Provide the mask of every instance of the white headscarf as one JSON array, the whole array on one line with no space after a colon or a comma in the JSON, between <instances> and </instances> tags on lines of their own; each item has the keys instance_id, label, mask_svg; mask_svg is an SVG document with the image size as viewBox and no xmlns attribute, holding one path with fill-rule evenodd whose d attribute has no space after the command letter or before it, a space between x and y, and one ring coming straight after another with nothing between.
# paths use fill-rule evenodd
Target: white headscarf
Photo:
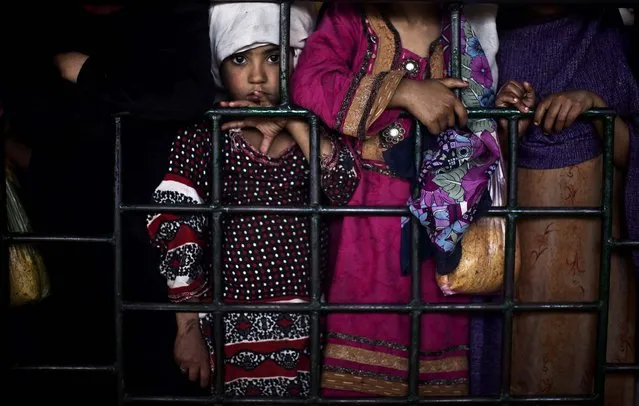
<instances>
[{"instance_id":1,"label":"white headscarf","mask_svg":"<svg viewBox=\"0 0 639 406\"><path fill-rule=\"evenodd\" d=\"M217 3L211 6L209 13L209 31L212 55L212 73L216 84L219 88L223 88L220 73L220 67L224 59L236 53L246 51L263 45L272 44L279 45L280 31L280 4L270 3L241 2L239 3ZM290 31L290 46L294 53L294 65L307 39L314 29L316 16L315 8L308 2L291 4Z\"/></svg>"},{"instance_id":2,"label":"white headscarf","mask_svg":"<svg viewBox=\"0 0 639 406\"><path fill-rule=\"evenodd\" d=\"M496 60L496 56L499 48L499 42L496 24L496 20L498 8L497 4L469 4L464 6L464 11L465 15L480 43L490 66L493 79L492 89L497 93L498 73L498 68Z\"/></svg>"}]
</instances>

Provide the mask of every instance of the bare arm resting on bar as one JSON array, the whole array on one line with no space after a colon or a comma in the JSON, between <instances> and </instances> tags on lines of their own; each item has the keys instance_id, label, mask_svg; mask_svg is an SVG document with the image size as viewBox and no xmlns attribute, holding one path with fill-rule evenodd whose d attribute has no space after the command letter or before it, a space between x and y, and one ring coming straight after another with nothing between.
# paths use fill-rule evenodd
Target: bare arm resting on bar
<instances>
[{"instance_id":1,"label":"bare arm resting on bar","mask_svg":"<svg viewBox=\"0 0 639 406\"><path fill-rule=\"evenodd\" d=\"M351 150L336 138L331 138L327 134L320 132L319 141L319 151L321 175L320 179L323 192L334 204L346 204L357 186L359 179L359 170L354 164L354 156ZM262 133L262 140L259 151L264 154L268 153L274 139L283 132L287 132L299 146L307 160L311 160L310 147L311 130L309 125L304 119L278 118L247 117L222 124L221 130L226 131L232 129L255 128ZM264 97L259 105L249 101L220 102L222 107L237 108L262 107L272 107Z\"/></svg>"},{"instance_id":2,"label":"bare arm resting on bar","mask_svg":"<svg viewBox=\"0 0 639 406\"><path fill-rule=\"evenodd\" d=\"M522 84L515 81L509 81L500 91L496 100L496 107L513 107L519 109L523 113L536 108L534 119L519 119L519 136L525 134L532 120L536 126L541 126L544 132L551 134L557 134L569 127L585 112L594 108L609 108L608 104L598 95L592 92L584 90L561 92L552 94L536 104L535 90L527 81ZM617 167L624 168L628 167L629 151L629 128L626 122L620 117L616 117L615 121L614 142L614 162ZM500 120L502 147L507 136L507 120ZM604 125L599 119L593 122L600 137L604 137Z\"/></svg>"}]
</instances>

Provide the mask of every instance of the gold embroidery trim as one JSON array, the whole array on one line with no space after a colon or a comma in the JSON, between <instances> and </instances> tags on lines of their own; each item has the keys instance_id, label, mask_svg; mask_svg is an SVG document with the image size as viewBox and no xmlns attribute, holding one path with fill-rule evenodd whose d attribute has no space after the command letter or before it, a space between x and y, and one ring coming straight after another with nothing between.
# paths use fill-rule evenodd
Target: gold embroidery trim
<instances>
[{"instance_id":1,"label":"gold embroidery trim","mask_svg":"<svg viewBox=\"0 0 639 406\"><path fill-rule=\"evenodd\" d=\"M391 71L386 74L379 85L376 98L372 105L366 125L366 130L379 118L390 103L391 100L394 95L396 90L406 73L405 71Z\"/></svg>"},{"instance_id":2,"label":"gold embroidery trim","mask_svg":"<svg viewBox=\"0 0 639 406\"><path fill-rule=\"evenodd\" d=\"M388 105L399 83L406 73L402 71L391 72L396 50L395 37L381 16L376 6L366 6L366 17L377 38L377 50L374 56L372 72L366 75L359 84L345 118L343 128L343 133L350 136L358 136L359 123L366 118L365 132L376 119L381 115ZM381 82L368 117L363 117L367 105L374 90L373 85L379 73L388 72Z\"/></svg>"},{"instance_id":3,"label":"gold embroidery trim","mask_svg":"<svg viewBox=\"0 0 639 406\"><path fill-rule=\"evenodd\" d=\"M372 105L366 125L366 130L380 117L388 106L399 84L404 77L406 73L403 69L393 70L393 64L395 56L398 51L395 36L386 22L381 15L378 7L374 5L367 5L366 10L367 20L376 36L377 44L377 52L374 62L372 72L376 75L386 71L386 75L379 85L377 96ZM380 138L380 134L375 135L367 138L362 145L362 158L367 160L384 161L383 156L384 149L381 147Z\"/></svg>"},{"instance_id":4,"label":"gold embroidery trim","mask_svg":"<svg viewBox=\"0 0 639 406\"><path fill-rule=\"evenodd\" d=\"M446 75L444 69L444 52L442 44L438 44L433 51L432 55L430 55L428 63L430 68L430 79L443 79Z\"/></svg>"},{"instance_id":5,"label":"gold embroidery trim","mask_svg":"<svg viewBox=\"0 0 639 406\"><path fill-rule=\"evenodd\" d=\"M379 144L379 134L361 142L361 155L362 159L366 160L377 161L384 161L383 155L383 151Z\"/></svg>"},{"instance_id":6,"label":"gold embroidery trim","mask_svg":"<svg viewBox=\"0 0 639 406\"><path fill-rule=\"evenodd\" d=\"M393 67L393 62L397 51L394 33L391 31L386 22L381 15L377 6L369 5L366 8L366 17L371 27L377 38L377 55L376 55L372 72L375 75L384 72L390 71Z\"/></svg>"},{"instance_id":7,"label":"gold embroidery trim","mask_svg":"<svg viewBox=\"0 0 639 406\"><path fill-rule=\"evenodd\" d=\"M366 377L327 371L322 374L321 384L322 388L330 389L354 391L392 397L405 396L408 394L408 384L404 383L387 381L382 379L376 378ZM418 386L418 392L419 396L434 395L454 395L459 396L468 394L468 383L444 385L430 384L423 384Z\"/></svg>"},{"instance_id":8,"label":"gold embroidery trim","mask_svg":"<svg viewBox=\"0 0 639 406\"><path fill-rule=\"evenodd\" d=\"M407 358L395 355L342 345L334 344L328 344L325 350L325 357L349 361L374 366L394 369L402 371L408 371L409 361ZM454 356L438 360L423 360L419 362L419 373L442 373L468 370L468 361L466 356Z\"/></svg>"},{"instance_id":9,"label":"gold embroidery trim","mask_svg":"<svg viewBox=\"0 0 639 406\"><path fill-rule=\"evenodd\" d=\"M374 76L367 75L362 78L359 84L345 118L343 128L343 134L351 136L357 136L359 125L363 117L367 104L372 92L375 79Z\"/></svg>"}]
</instances>

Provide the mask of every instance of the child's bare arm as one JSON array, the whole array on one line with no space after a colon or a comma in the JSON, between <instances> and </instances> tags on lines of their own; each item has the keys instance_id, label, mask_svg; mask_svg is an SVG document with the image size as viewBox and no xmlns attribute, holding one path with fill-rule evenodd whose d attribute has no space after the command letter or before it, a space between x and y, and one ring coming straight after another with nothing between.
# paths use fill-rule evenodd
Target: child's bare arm
<instances>
[{"instance_id":1,"label":"child's bare arm","mask_svg":"<svg viewBox=\"0 0 639 406\"><path fill-rule=\"evenodd\" d=\"M287 121L286 129L294 139L299 146L306 158L310 161L310 126L306 121L299 119L292 119ZM333 154L333 146L329 137L323 134L320 134L320 160Z\"/></svg>"},{"instance_id":2,"label":"child's bare arm","mask_svg":"<svg viewBox=\"0 0 639 406\"><path fill-rule=\"evenodd\" d=\"M319 139L320 171L321 169L320 181L321 187L325 195L333 204L343 205L349 202L359 182L360 170L354 155L348 147L337 139L320 132ZM298 144L306 157L310 162L310 125L305 121L299 119L289 120L286 128Z\"/></svg>"},{"instance_id":3,"label":"child's bare arm","mask_svg":"<svg viewBox=\"0 0 639 406\"><path fill-rule=\"evenodd\" d=\"M210 385L210 377L211 373L209 353L200 328L199 319L199 314L194 312L176 312L177 331L174 346L174 354L175 360L182 372L193 382L198 382L203 389ZM199 302L199 298L195 297L186 301L195 303Z\"/></svg>"}]
</instances>

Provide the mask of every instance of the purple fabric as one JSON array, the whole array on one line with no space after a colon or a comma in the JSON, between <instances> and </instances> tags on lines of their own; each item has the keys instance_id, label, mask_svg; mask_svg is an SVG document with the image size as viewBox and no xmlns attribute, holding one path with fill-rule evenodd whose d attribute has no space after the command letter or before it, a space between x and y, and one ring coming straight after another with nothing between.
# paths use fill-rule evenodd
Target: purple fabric
<instances>
[{"instance_id":1,"label":"purple fabric","mask_svg":"<svg viewBox=\"0 0 639 406\"><path fill-rule=\"evenodd\" d=\"M500 394L501 383L502 349L503 328L502 313L488 313L478 316L473 316L470 323L469 360L469 380L470 384L469 391L472 396L495 396ZM482 303L499 304L503 302L501 297L474 297L472 303Z\"/></svg>"},{"instance_id":2,"label":"purple fabric","mask_svg":"<svg viewBox=\"0 0 639 406\"><path fill-rule=\"evenodd\" d=\"M625 53L619 16L599 15L571 15L530 25L519 25L513 28L499 27L500 48L497 58L499 69L499 88L510 80L529 81L536 88L538 101L553 93L574 89L591 90L599 95L622 116L636 113L639 109L639 90L630 70ZM521 139L519 157L521 167L537 169L559 168L585 162L601 154L601 142L589 121L577 121L573 126L556 135L544 135L540 128L531 125L528 133ZM506 21L504 17L499 23Z\"/></svg>"},{"instance_id":3,"label":"purple fabric","mask_svg":"<svg viewBox=\"0 0 639 406\"><path fill-rule=\"evenodd\" d=\"M437 136L434 149L427 150L424 156L418 184L420 188L419 196L408 200L409 211L419 219L420 223L425 227L436 257L446 257L454 253L465 232L473 221L481 199L487 190L490 179L499 162L500 154L499 147L491 132L485 130L480 133L450 129L443 132ZM457 263L437 267L437 274L447 274L453 271L457 265ZM403 217L401 227L408 228L410 218ZM444 289L445 295L454 293Z\"/></svg>"}]
</instances>

